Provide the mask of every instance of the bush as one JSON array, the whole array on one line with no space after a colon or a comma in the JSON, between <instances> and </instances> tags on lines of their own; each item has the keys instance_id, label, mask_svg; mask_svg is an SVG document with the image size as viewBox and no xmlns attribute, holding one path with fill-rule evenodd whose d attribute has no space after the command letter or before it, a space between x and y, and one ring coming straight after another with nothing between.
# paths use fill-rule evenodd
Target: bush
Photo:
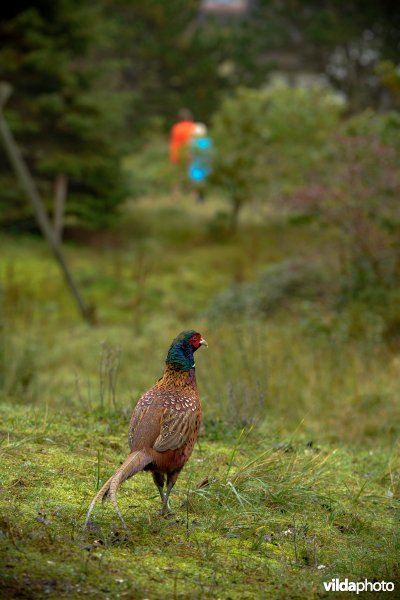
<instances>
[{"instance_id":1,"label":"bush","mask_svg":"<svg viewBox=\"0 0 400 600\"><path fill-rule=\"evenodd\" d=\"M212 321L264 317L271 315L280 308L287 308L297 301L301 300L316 301L333 295L333 279L330 273L319 264L296 260L287 260L269 267L257 277L255 281L235 285L218 295L209 308L209 316Z\"/></svg>"},{"instance_id":2,"label":"bush","mask_svg":"<svg viewBox=\"0 0 400 600\"><path fill-rule=\"evenodd\" d=\"M337 254L340 260L344 297L353 297L374 286L392 287L400 268L400 207L398 201L400 186L399 154L400 150L400 120L395 113L382 117L366 113L347 121L342 127L340 132L331 138L328 146L327 160L319 163L310 176L310 184L297 190L291 197L291 205L296 207L301 213L317 214L337 232Z\"/></svg>"},{"instance_id":3,"label":"bush","mask_svg":"<svg viewBox=\"0 0 400 600\"><path fill-rule=\"evenodd\" d=\"M177 183L186 181L186 173L169 162L168 157L168 143L165 136L158 133L150 134L140 150L131 155L124 160L124 170L131 183L132 194L137 197L142 196L158 196L164 194L172 193L173 190Z\"/></svg>"},{"instance_id":4,"label":"bush","mask_svg":"<svg viewBox=\"0 0 400 600\"><path fill-rule=\"evenodd\" d=\"M320 160L328 134L337 127L342 105L332 93L324 89L316 87L311 89L297 88L280 85L263 90L240 88L234 96L226 99L213 118L211 134L215 143L215 154L212 181L227 192L231 208L231 226L235 227L242 207L245 203L254 199L273 199L304 183L304 174L315 162Z\"/></svg>"}]
</instances>

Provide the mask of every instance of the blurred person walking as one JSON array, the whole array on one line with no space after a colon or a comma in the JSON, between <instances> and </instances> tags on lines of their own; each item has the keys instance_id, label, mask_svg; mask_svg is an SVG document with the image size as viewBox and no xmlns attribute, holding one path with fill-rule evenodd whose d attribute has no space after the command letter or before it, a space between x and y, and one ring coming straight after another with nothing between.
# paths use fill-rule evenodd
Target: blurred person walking
<instances>
[{"instance_id":1,"label":"blurred person walking","mask_svg":"<svg viewBox=\"0 0 400 600\"><path fill-rule=\"evenodd\" d=\"M207 127L201 123L195 124L189 146L190 161L188 169L188 176L195 190L195 195L198 202L204 201L205 188L207 179L211 172L211 167L213 143L211 139L207 134Z\"/></svg>"},{"instance_id":2,"label":"blurred person walking","mask_svg":"<svg viewBox=\"0 0 400 600\"><path fill-rule=\"evenodd\" d=\"M187 164L188 158L188 145L191 139L196 124L194 123L192 114L189 110L184 108L179 111L177 124L176 122L171 129L169 152L170 162L174 164Z\"/></svg>"},{"instance_id":3,"label":"blurred person walking","mask_svg":"<svg viewBox=\"0 0 400 600\"><path fill-rule=\"evenodd\" d=\"M172 126L170 134L169 153L169 159L171 164L176 166L176 182L174 186L173 193L174 198L179 198L183 187L187 166L189 162L189 155L188 148L195 126L191 111L183 107L178 114L178 121Z\"/></svg>"}]
</instances>

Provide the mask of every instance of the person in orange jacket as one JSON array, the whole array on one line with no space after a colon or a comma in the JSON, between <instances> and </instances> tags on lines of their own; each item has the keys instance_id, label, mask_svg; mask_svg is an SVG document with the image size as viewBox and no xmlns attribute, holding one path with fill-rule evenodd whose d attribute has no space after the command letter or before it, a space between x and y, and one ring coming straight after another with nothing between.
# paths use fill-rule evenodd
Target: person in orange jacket
<instances>
[{"instance_id":1,"label":"person in orange jacket","mask_svg":"<svg viewBox=\"0 0 400 600\"><path fill-rule=\"evenodd\" d=\"M189 159L188 154L188 146L191 140L196 125L194 121L191 112L187 109L180 109L178 116L178 122L173 126L171 130L169 152L170 162L174 164L178 164L182 163L186 165Z\"/></svg>"}]
</instances>

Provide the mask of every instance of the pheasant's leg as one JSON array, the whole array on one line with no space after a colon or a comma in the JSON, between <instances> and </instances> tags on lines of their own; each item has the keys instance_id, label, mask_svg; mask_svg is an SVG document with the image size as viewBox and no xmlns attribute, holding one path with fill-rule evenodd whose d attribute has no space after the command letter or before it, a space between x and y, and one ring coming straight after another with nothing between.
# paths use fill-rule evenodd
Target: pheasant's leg
<instances>
[{"instance_id":1,"label":"pheasant's leg","mask_svg":"<svg viewBox=\"0 0 400 600\"><path fill-rule=\"evenodd\" d=\"M159 472L153 471L152 475L153 477L154 482L158 489L161 499L162 503L164 500L164 489L165 478L164 474Z\"/></svg>"},{"instance_id":2,"label":"pheasant's leg","mask_svg":"<svg viewBox=\"0 0 400 600\"><path fill-rule=\"evenodd\" d=\"M164 515L170 513L171 511L169 503L169 497L172 489L175 484L179 474L179 470L167 475L167 484L166 491L162 504L161 514Z\"/></svg>"}]
</instances>

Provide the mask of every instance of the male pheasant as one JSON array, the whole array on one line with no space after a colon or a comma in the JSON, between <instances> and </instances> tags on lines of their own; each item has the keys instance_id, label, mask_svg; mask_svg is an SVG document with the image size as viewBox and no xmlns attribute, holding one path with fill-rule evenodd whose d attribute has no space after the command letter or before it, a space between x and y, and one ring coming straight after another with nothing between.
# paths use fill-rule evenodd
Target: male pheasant
<instances>
[{"instance_id":1,"label":"male pheasant","mask_svg":"<svg viewBox=\"0 0 400 600\"><path fill-rule=\"evenodd\" d=\"M131 418L129 429L129 442L131 453L121 466L99 491L90 505L83 528L87 526L91 512L98 501L110 498L124 526L125 522L118 506L116 495L118 487L126 480L142 470L151 471L161 497L162 504L161 515L170 512L169 499L170 493L183 467L189 459L196 441L201 420L201 406L198 393L195 374L194 352L202 345L209 346L198 332L191 330L180 333L173 341L167 354L164 374L151 389L144 393L137 403ZM164 493L165 478L167 486Z\"/></svg>"}]
</instances>

